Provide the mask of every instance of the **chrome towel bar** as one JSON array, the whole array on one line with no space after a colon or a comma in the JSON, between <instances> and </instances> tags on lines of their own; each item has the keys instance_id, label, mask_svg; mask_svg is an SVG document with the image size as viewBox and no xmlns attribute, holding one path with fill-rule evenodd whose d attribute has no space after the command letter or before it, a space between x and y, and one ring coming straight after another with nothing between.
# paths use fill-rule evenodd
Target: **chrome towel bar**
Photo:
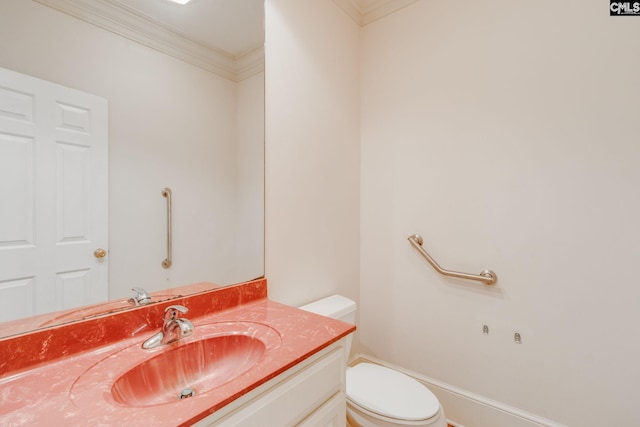
<instances>
[{"instance_id":1,"label":"chrome towel bar","mask_svg":"<svg viewBox=\"0 0 640 427\"><path fill-rule=\"evenodd\" d=\"M446 270L439 266L437 262L426 252L422 246L423 242L423 238L419 234L415 234L408 237L408 239L412 246L417 249L420 253L431 265L438 273L447 276L479 281L489 285L495 284L497 281L497 274L490 270L484 270L478 275L471 274Z\"/></svg>"},{"instance_id":2,"label":"chrome towel bar","mask_svg":"<svg viewBox=\"0 0 640 427\"><path fill-rule=\"evenodd\" d=\"M161 264L163 268L167 269L171 267L172 263L172 193L170 188L164 188L161 193L163 197L167 198L167 258L163 260Z\"/></svg>"}]
</instances>

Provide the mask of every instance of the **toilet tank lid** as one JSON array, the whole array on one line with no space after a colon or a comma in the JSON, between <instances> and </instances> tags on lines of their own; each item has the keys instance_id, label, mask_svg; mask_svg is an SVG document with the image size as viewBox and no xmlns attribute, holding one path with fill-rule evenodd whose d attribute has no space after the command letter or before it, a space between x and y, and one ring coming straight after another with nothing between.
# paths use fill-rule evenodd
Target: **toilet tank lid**
<instances>
[{"instance_id":1,"label":"toilet tank lid","mask_svg":"<svg viewBox=\"0 0 640 427\"><path fill-rule=\"evenodd\" d=\"M393 419L407 421L422 421L430 419L438 413L440 406L438 399L430 390L414 379L402 373L383 366L367 363L360 363L352 367L347 368L346 377L346 390L347 398L354 403L371 412Z\"/></svg>"},{"instance_id":2,"label":"toilet tank lid","mask_svg":"<svg viewBox=\"0 0 640 427\"><path fill-rule=\"evenodd\" d=\"M356 307L355 302L341 295L333 295L300 307L300 309L332 318L338 319L345 315L355 311Z\"/></svg>"}]
</instances>

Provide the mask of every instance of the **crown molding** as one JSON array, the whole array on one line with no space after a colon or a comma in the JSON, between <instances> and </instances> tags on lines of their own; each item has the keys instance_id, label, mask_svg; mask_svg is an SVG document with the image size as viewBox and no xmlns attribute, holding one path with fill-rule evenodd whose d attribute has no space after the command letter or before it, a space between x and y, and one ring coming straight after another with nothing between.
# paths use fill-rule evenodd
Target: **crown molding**
<instances>
[{"instance_id":1,"label":"crown molding","mask_svg":"<svg viewBox=\"0 0 640 427\"><path fill-rule=\"evenodd\" d=\"M235 70L236 74L236 81L241 81L253 76L264 71L265 69L265 53L264 46L261 46L236 58L235 62L236 68Z\"/></svg>"},{"instance_id":2,"label":"crown molding","mask_svg":"<svg viewBox=\"0 0 640 427\"><path fill-rule=\"evenodd\" d=\"M115 0L105 0L98 2L94 0L32 0L38 3L42 4L153 49L218 75L224 78L237 82L264 70L264 49L261 56L255 53L259 48L237 58L229 54L209 47L192 40L172 29L138 12ZM251 61L261 61L261 63L255 63Z\"/></svg>"},{"instance_id":3,"label":"crown molding","mask_svg":"<svg viewBox=\"0 0 640 427\"><path fill-rule=\"evenodd\" d=\"M364 26L393 13L420 0L379 0L375 1L357 0L332 0L336 4L360 26Z\"/></svg>"},{"instance_id":4,"label":"crown molding","mask_svg":"<svg viewBox=\"0 0 640 427\"><path fill-rule=\"evenodd\" d=\"M363 15L361 7L353 0L332 0L337 5L360 26L363 26Z\"/></svg>"}]
</instances>

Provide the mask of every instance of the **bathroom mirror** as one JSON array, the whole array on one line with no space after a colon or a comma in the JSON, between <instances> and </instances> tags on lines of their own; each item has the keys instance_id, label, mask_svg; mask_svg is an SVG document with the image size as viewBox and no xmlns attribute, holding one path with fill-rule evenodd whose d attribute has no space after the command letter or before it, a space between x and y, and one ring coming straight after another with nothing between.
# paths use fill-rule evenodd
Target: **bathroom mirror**
<instances>
[{"instance_id":1,"label":"bathroom mirror","mask_svg":"<svg viewBox=\"0 0 640 427\"><path fill-rule=\"evenodd\" d=\"M132 287L146 289L158 301L174 297L173 288L203 292L203 287L180 287L205 281L221 287L264 276L264 6L262 0L195 0L183 6L164 0L5 0L0 3L0 67L105 99L108 105L108 242L91 250L105 249L102 261L108 264L108 286L102 299L84 295L88 309L78 310L78 316L68 315L84 291L82 280L70 280L68 285L57 276L46 285L56 287L56 310L65 310L64 317L52 312L47 322L20 289L2 273L10 266L0 263L0 308L24 304L24 317L0 323L0 337L18 333L62 323L131 307ZM162 190L171 188L171 213ZM167 269L161 265L170 250L173 264ZM167 248L169 214L172 234L171 248ZM30 322L32 314L40 316L37 323ZM0 252L11 244L0 242ZM72 271L65 274L80 277L80 272ZM15 323L23 323L22 329L15 329Z\"/></svg>"}]
</instances>

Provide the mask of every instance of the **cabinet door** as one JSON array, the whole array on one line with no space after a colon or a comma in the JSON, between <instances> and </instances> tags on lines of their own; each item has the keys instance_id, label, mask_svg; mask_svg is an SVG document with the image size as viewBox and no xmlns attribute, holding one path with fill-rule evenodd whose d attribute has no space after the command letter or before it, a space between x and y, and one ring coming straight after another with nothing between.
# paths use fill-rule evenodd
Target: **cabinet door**
<instances>
[{"instance_id":1,"label":"cabinet door","mask_svg":"<svg viewBox=\"0 0 640 427\"><path fill-rule=\"evenodd\" d=\"M196 425L203 425L221 427L294 427L336 395L344 394L344 375L345 365L343 355L344 348L340 346L318 360L299 371L246 404L233 413L219 420L204 420ZM341 416L344 420L347 414L342 410ZM338 411L337 407L332 407L334 411Z\"/></svg>"},{"instance_id":2,"label":"cabinet door","mask_svg":"<svg viewBox=\"0 0 640 427\"><path fill-rule=\"evenodd\" d=\"M332 398L299 424L298 427L346 427L346 397L343 391L335 394Z\"/></svg>"}]
</instances>

